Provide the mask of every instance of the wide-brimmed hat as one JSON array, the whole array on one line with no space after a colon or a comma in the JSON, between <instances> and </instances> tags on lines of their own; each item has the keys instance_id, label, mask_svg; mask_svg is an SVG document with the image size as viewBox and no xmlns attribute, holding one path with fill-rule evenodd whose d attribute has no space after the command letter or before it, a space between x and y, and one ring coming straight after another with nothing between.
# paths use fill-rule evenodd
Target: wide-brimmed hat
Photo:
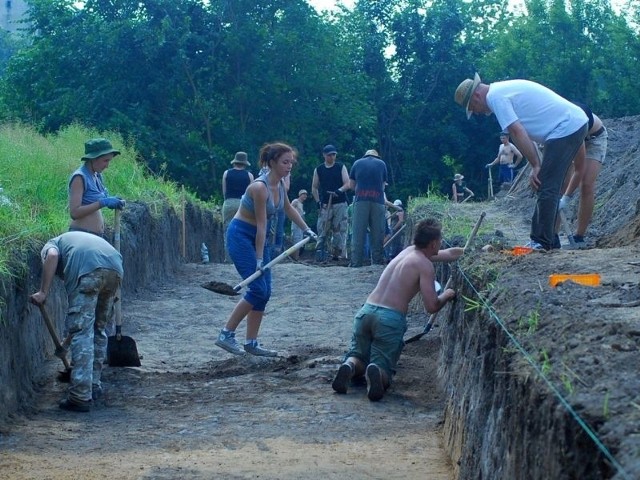
<instances>
[{"instance_id":1,"label":"wide-brimmed hat","mask_svg":"<svg viewBox=\"0 0 640 480\"><path fill-rule=\"evenodd\" d=\"M330 144L327 144L323 149L323 154L328 154L337 153L337 151L336 147Z\"/></svg>"},{"instance_id":2,"label":"wide-brimmed hat","mask_svg":"<svg viewBox=\"0 0 640 480\"><path fill-rule=\"evenodd\" d=\"M308 193L306 189L301 189L300 191L299 189L298 196L301 196L303 194L307 194L308 196Z\"/></svg>"},{"instance_id":3,"label":"wide-brimmed hat","mask_svg":"<svg viewBox=\"0 0 640 480\"><path fill-rule=\"evenodd\" d=\"M402 206L402 201L399 199L395 199L397 200L394 200L393 204L396 206Z\"/></svg>"},{"instance_id":4,"label":"wide-brimmed hat","mask_svg":"<svg viewBox=\"0 0 640 480\"><path fill-rule=\"evenodd\" d=\"M475 73L474 79L466 79L460 83L455 92L454 98L456 102L466 110L467 118L468 120L472 114L468 107L472 96L478 86L482 82L478 74L479 73Z\"/></svg>"},{"instance_id":5,"label":"wide-brimmed hat","mask_svg":"<svg viewBox=\"0 0 640 480\"><path fill-rule=\"evenodd\" d=\"M246 166L250 166L250 163L247 158L247 153L243 152L237 152L234 157L234 159L229 163L234 164L241 164Z\"/></svg>"},{"instance_id":6,"label":"wide-brimmed hat","mask_svg":"<svg viewBox=\"0 0 640 480\"><path fill-rule=\"evenodd\" d=\"M367 156L371 156L379 158L379 155L377 151L373 149L372 149L365 151L365 157Z\"/></svg>"},{"instance_id":7,"label":"wide-brimmed hat","mask_svg":"<svg viewBox=\"0 0 640 480\"><path fill-rule=\"evenodd\" d=\"M460 174L455 174L454 177L454 181L461 180L465 179L464 178L464 176Z\"/></svg>"},{"instance_id":8,"label":"wide-brimmed hat","mask_svg":"<svg viewBox=\"0 0 640 480\"><path fill-rule=\"evenodd\" d=\"M111 143L107 139L101 138L95 138L88 140L85 144L85 153L83 157L80 158L83 160L92 160L104 155L112 153L116 156L121 152L113 148Z\"/></svg>"}]
</instances>

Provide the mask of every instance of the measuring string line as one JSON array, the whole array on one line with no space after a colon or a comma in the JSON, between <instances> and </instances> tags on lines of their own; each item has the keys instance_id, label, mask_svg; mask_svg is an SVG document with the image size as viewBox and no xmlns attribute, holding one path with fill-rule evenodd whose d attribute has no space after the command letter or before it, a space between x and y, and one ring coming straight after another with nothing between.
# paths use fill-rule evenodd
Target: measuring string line
<instances>
[{"instance_id":1,"label":"measuring string line","mask_svg":"<svg viewBox=\"0 0 640 480\"><path fill-rule=\"evenodd\" d=\"M546 377L541 368L509 330L506 325L475 287L469 278L459 265L456 266L467 283L479 298L481 303L486 308L490 315L503 330L517 349L534 369L538 375L542 378L552 392L570 414L593 441L598 448L622 476L626 480L633 480L631 476L626 472L621 464L616 459L591 428L580 416L563 396L561 392L554 386L550 379Z\"/></svg>"}]
</instances>

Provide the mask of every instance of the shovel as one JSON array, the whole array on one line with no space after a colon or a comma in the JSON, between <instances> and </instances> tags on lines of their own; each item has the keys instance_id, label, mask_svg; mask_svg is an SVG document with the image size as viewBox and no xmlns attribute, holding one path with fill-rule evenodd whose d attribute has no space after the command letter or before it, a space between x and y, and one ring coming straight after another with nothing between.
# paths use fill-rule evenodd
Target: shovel
<instances>
[{"instance_id":1,"label":"shovel","mask_svg":"<svg viewBox=\"0 0 640 480\"><path fill-rule=\"evenodd\" d=\"M419 340L431 330L436 319L438 311L435 313L431 314L422 332L411 337L404 341L405 344L411 343ZM465 250L470 246L473 241L482 222L486 214L482 212L471 233L464 247ZM451 275L446 283L443 291L450 287L452 280Z\"/></svg>"},{"instance_id":2,"label":"shovel","mask_svg":"<svg viewBox=\"0 0 640 480\"><path fill-rule=\"evenodd\" d=\"M108 365L114 367L141 366L140 359L135 341L131 337L122 335L121 289L119 288L116 294L116 300L114 304L115 320L116 325L115 336L108 336L107 355ZM114 240L114 246L119 253L120 251L120 237L121 211L116 208L115 213Z\"/></svg>"},{"instance_id":3,"label":"shovel","mask_svg":"<svg viewBox=\"0 0 640 480\"><path fill-rule=\"evenodd\" d=\"M238 295L241 289L252 282L263 274L263 272L279 263L296 251L302 248L307 243L308 243L311 237L305 237L262 267L262 269L255 272L234 287L224 283L212 281L202 285L202 287L215 292L231 296Z\"/></svg>"},{"instance_id":4,"label":"shovel","mask_svg":"<svg viewBox=\"0 0 640 480\"><path fill-rule=\"evenodd\" d=\"M39 304L31 300L31 302L38 306L39 309L55 345L55 350L54 354L62 360L65 370L58 373L58 380L66 383L70 382L71 372L72 368L67 358L67 349L61 343L53 323L46 309L43 304Z\"/></svg>"}]
</instances>

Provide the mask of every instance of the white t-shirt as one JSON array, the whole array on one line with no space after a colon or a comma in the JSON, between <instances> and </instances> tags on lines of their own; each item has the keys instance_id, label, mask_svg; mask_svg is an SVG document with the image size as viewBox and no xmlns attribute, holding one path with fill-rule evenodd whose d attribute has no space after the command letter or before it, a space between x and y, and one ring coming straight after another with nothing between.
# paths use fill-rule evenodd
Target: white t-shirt
<instances>
[{"instance_id":1,"label":"white t-shirt","mask_svg":"<svg viewBox=\"0 0 640 480\"><path fill-rule=\"evenodd\" d=\"M563 138L574 133L587 123L587 117L582 109L544 86L528 80L509 80L490 84L486 99L488 106L495 115L502 129L505 130L518 119L531 139L539 143L543 143L551 139Z\"/></svg>"}]
</instances>

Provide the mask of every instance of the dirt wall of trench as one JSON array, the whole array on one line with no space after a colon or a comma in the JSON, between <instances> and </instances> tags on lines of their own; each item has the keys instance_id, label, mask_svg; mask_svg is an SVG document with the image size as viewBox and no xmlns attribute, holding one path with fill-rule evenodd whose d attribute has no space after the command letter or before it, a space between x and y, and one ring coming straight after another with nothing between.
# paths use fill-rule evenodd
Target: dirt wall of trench
<instances>
[{"instance_id":1,"label":"dirt wall of trench","mask_svg":"<svg viewBox=\"0 0 640 480\"><path fill-rule=\"evenodd\" d=\"M483 309L473 310L465 302L457 302L443 322L442 341L439 363L439 376L447 398L444 425L445 446L454 466L455 478L460 480L509 479L548 480L579 479L584 480L610 478L612 474L595 445L571 415L528 366L523 364L522 356L497 321ZM475 278L473 289L458 271L454 271L454 287L460 295L470 298L476 297L475 288L483 288L482 281Z\"/></svg>"},{"instance_id":2,"label":"dirt wall of trench","mask_svg":"<svg viewBox=\"0 0 640 480\"><path fill-rule=\"evenodd\" d=\"M132 202L128 204L122 216L121 233L121 248L125 273L122 296L135 295L138 290L172 274L181 261L198 262L201 257L200 249L203 242L207 245L211 262L221 262L223 257L222 228L219 211L188 204L184 212ZM54 353L53 343L38 309L29 303L28 297L39 288L41 269L39 252L42 245L34 242L16 254L15 264L24 265L14 276L0 278L0 428L18 411L29 411L35 393L35 389L42 376L42 363ZM46 303L47 309L57 327L58 332L62 332L67 302L62 280L56 279ZM123 329L126 335L126 317Z\"/></svg>"}]
</instances>

